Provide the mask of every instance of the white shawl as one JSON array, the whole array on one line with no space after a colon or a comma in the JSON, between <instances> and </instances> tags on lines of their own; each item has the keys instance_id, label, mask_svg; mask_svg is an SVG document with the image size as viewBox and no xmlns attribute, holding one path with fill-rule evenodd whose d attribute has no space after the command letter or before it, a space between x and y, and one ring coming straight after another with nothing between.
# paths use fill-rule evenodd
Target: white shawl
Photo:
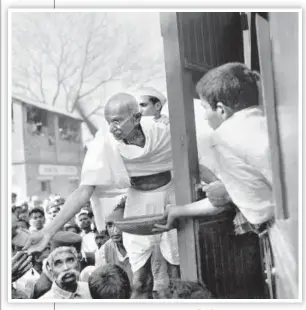
<instances>
[{"instance_id":1,"label":"white shawl","mask_svg":"<svg viewBox=\"0 0 306 310\"><path fill-rule=\"evenodd\" d=\"M124 194L126 190L130 185L130 177L154 174L172 169L171 137L170 132L170 125L162 123L156 122L150 117L143 117L141 121L141 126L146 139L144 148L133 145L127 145L122 142L115 139L111 133L103 133L101 129L97 133L94 140L88 145L88 150L83 164L81 178L81 185L92 185L97 186L91 200L96 221L99 229L103 226L106 213L102 211L102 205L105 198L112 198Z\"/></svg>"}]
</instances>

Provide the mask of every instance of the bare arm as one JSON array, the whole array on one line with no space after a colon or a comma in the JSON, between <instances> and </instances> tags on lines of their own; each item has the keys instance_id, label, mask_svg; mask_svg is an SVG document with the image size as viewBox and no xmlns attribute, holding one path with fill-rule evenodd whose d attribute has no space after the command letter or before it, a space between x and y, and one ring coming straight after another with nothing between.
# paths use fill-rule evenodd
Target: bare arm
<instances>
[{"instance_id":1,"label":"bare arm","mask_svg":"<svg viewBox=\"0 0 306 310\"><path fill-rule=\"evenodd\" d=\"M156 228L152 231L158 231L162 232L173 228L173 224L175 220L181 217L197 217L209 215L214 215L218 214L222 212L228 208L228 206L220 207L214 207L209 200L210 199L205 198L205 199L195 202L191 203L181 206L173 206L169 207L165 215L167 219L167 223L164 225L155 224Z\"/></svg>"},{"instance_id":2,"label":"bare arm","mask_svg":"<svg viewBox=\"0 0 306 310\"><path fill-rule=\"evenodd\" d=\"M174 206L170 208L169 212L173 214L176 218L181 217L197 217L211 215L215 215L220 213L224 211L227 207L216 207L211 204L208 198L202 200L191 203L181 206Z\"/></svg>"},{"instance_id":3,"label":"bare arm","mask_svg":"<svg viewBox=\"0 0 306 310\"><path fill-rule=\"evenodd\" d=\"M86 185L81 185L68 197L66 201L58 215L52 221L48 223L43 230L48 233L52 236L68 221L76 214L80 211L83 206L87 203L91 196L95 188L94 186Z\"/></svg>"},{"instance_id":4,"label":"bare arm","mask_svg":"<svg viewBox=\"0 0 306 310\"><path fill-rule=\"evenodd\" d=\"M56 217L45 227L41 230L33 233L29 235L28 239L24 248L29 255L36 252L41 253L46 247L51 239L62 226L75 215L90 198L95 188L94 186L82 185L71 194L67 199L62 209Z\"/></svg>"}]
</instances>

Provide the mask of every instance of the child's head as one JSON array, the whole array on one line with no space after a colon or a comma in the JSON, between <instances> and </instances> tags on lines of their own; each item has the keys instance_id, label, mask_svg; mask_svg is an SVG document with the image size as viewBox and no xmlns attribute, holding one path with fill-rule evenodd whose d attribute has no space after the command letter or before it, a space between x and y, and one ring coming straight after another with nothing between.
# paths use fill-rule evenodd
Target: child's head
<instances>
[{"instance_id":1,"label":"child's head","mask_svg":"<svg viewBox=\"0 0 306 310\"><path fill-rule=\"evenodd\" d=\"M155 89L150 87L146 87L146 88L139 89L136 95L137 103L138 101L140 111L143 116L155 116L153 117L158 118L160 117L162 108L166 101L166 98L159 92Z\"/></svg>"},{"instance_id":2,"label":"child's head","mask_svg":"<svg viewBox=\"0 0 306 310\"><path fill-rule=\"evenodd\" d=\"M171 278L169 287L170 295L170 299L212 299L213 297L212 293L205 287L199 283L198 282L184 281L183 281L179 279L172 279Z\"/></svg>"},{"instance_id":3,"label":"child's head","mask_svg":"<svg viewBox=\"0 0 306 310\"><path fill-rule=\"evenodd\" d=\"M88 280L89 288L91 295L93 299L129 299L131 295L131 288L130 284L129 279L125 271L120 267L116 265L112 264L106 264L96 269L90 276Z\"/></svg>"},{"instance_id":4,"label":"child's head","mask_svg":"<svg viewBox=\"0 0 306 310\"><path fill-rule=\"evenodd\" d=\"M227 119L236 112L249 107L259 105L259 96L258 92L257 79L253 71L249 70L243 63L227 63L211 70L207 72L197 84L196 89L200 97L203 106L206 111L206 116L211 127L215 129L219 127L223 121Z\"/></svg>"}]
</instances>

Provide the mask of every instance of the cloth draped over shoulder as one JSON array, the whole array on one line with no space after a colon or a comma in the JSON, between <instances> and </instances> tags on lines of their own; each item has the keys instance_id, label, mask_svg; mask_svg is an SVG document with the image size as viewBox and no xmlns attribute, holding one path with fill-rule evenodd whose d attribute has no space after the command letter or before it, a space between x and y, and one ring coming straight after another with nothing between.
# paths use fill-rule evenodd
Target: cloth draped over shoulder
<instances>
[{"instance_id":1,"label":"cloth draped over shoulder","mask_svg":"<svg viewBox=\"0 0 306 310\"><path fill-rule=\"evenodd\" d=\"M112 198L126 193L126 189L130 186L130 177L137 176L141 176L154 174L172 169L172 157L171 144L170 125L153 121L153 117L142 117L140 124L145 136L145 145L143 148L133 145L128 145L115 139L111 133L106 133L101 130L98 131L93 141L88 144L88 150L83 163L81 178L81 185L91 185L96 187L91 199L93 210L97 223L98 229L104 229L102 222L99 223L99 219L104 219L105 215L102 210L105 207L101 205L101 199L106 198Z\"/></svg>"}]
</instances>

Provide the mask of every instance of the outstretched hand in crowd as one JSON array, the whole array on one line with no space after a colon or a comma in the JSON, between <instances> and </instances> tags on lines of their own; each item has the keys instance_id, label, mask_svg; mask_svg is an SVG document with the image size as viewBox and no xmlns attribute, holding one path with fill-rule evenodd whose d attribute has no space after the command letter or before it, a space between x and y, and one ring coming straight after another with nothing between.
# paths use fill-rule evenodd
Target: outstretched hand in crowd
<instances>
[{"instance_id":1,"label":"outstretched hand in crowd","mask_svg":"<svg viewBox=\"0 0 306 310\"><path fill-rule=\"evenodd\" d=\"M30 255L34 253L40 253L48 246L49 242L51 239L51 235L42 230L40 231L34 232L30 234L26 243L23 249L23 250L27 252L28 255Z\"/></svg>"},{"instance_id":2,"label":"outstretched hand in crowd","mask_svg":"<svg viewBox=\"0 0 306 310\"><path fill-rule=\"evenodd\" d=\"M32 262L32 256L23 251L18 251L12 258L11 263L12 261L12 282L14 282L23 276L27 271L33 267Z\"/></svg>"}]
</instances>

